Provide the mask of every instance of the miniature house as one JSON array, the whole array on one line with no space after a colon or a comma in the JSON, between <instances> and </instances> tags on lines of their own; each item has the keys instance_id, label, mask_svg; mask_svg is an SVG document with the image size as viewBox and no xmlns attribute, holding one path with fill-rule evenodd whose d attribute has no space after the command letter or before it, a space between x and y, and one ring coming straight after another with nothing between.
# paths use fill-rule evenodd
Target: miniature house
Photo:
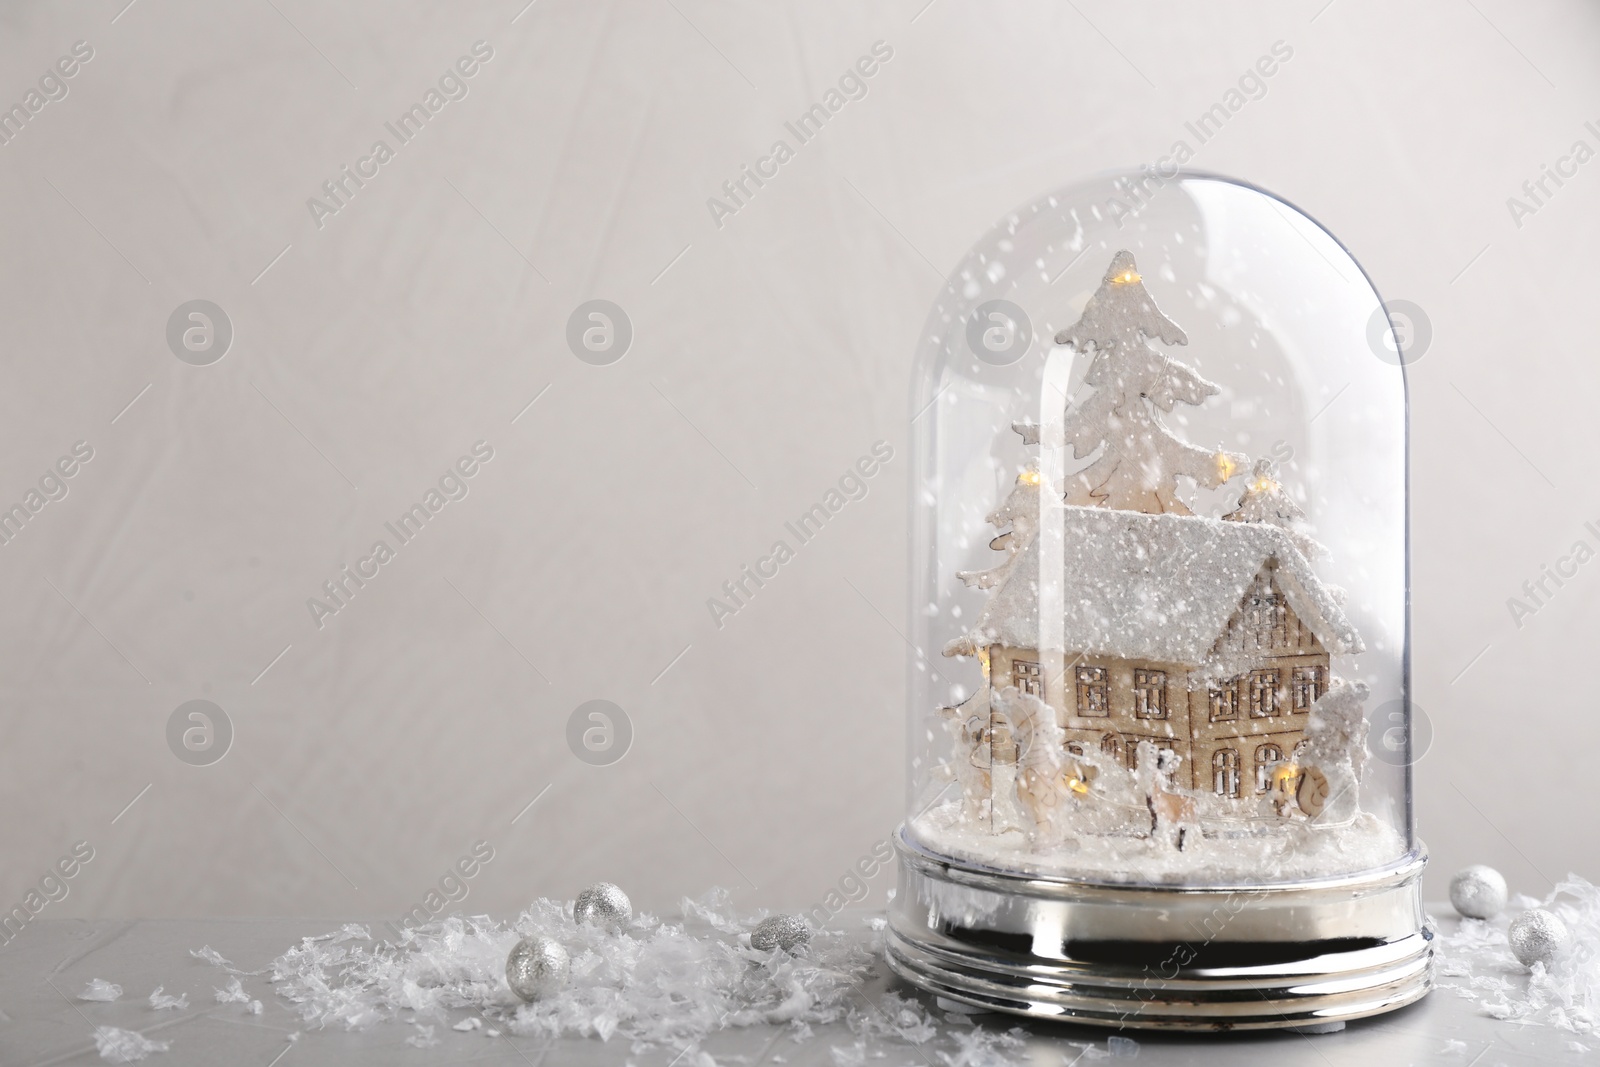
<instances>
[{"instance_id":1,"label":"miniature house","mask_svg":"<svg viewBox=\"0 0 1600 1067\"><path fill-rule=\"evenodd\" d=\"M1180 757L1174 784L1225 798L1245 799L1268 792L1274 767L1294 760L1305 739L1311 707L1329 687L1330 655L1359 653L1364 646L1339 604L1283 529L1268 524L1066 505L1061 510L1060 628L1040 627L1040 606L1053 600L1040 580L1041 536L1019 551L973 628L945 651L952 655L986 655L990 689L1017 688L1053 708L1067 752L1082 755L1092 747L1133 769L1138 742L1147 741ZM995 762L1006 762L1007 723L991 723ZM1057 651L1040 650L1041 633L1060 636Z\"/></svg>"}]
</instances>

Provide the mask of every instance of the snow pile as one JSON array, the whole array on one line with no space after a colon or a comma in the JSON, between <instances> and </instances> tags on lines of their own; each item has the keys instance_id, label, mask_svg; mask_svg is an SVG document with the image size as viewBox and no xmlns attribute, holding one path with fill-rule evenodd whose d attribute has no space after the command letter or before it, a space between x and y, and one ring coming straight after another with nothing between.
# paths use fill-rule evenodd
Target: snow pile
<instances>
[{"instance_id":1,"label":"snow pile","mask_svg":"<svg viewBox=\"0 0 1600 1067\"><path fill-rule=\"evenodd\" d=\"M144 1060L151 1052L166 1052L170 1046L167 1042L151 1041L138 1032L110 1026L98 1026L94 1034L98 1053L103 1060L113 1063L129 1063Z\"/></svg>"},{"instance_id":2,"label":"snow pile","mask_svg":"<svg viewBox=\"0 0 1600 1067\"><path fill-rule=\"evenodd\" d=\"M1062 599L1062 647L1092 657L1103 656L1202 666L1217 649L1218 638L1269 561L1277 560L1275 577L1295 613L1334 655L1363 652L1365 645L1339 605L1283 531L1265 524L1227 522L1212 518L1069 506L1060 509L1063 571L1056 595ZM968 655L995 643L1017 648L1037 648L1040 644L1040 547L1036 538L1019 552L970 632L947 645L945 655Z\"/></svg>"},{"instance_id":3,"label":"snow pile","mask_svg":"<svg viewBox=\"0 0 1600 1067\"><path fill-rule=\"evenodd\" d=\"M122 996L123 991L121 986L99 978L94 978L87 983L83 991L79 994L78 999L82 1001L97 1002L113 1002Z\"/></svg>"},{"instance_id":4,"label":"snow pile","mask_svg":"<svg viewBox=\"0 0 1600 1067\"><path fill-rule=\"evenodd\" d=\"M1600 1017L1600 888L1576 875L1568 875L1542 904L1519 894L1507 913L1492 920L1461 919L1455 932L1441 935L1436 942L1436 959L1440 985L1481 1006L1485 1013L1498 1019L1547 1025L1578 1033L1591 1033ZM1571 936L1566 951L1549 967L1536 963L1531 970L1518 963L1508 947L1507 926L1517 913L1537 905L1553 912L1565 923Z\"/></svg>"},{"instance_id":5,"label":"snow pile","mask_svg":"<svg viewBox=\"0 0 1600 1067\"><path fill-rule=\"evenodd\" d=\"M1381 867L1405 853L1407 843L1391 826L1369 813L1359 813L1349 823L1330 826L1274 816L1237 817L1227 826L1213 808L1214 798L1201 795L1199 812L1208 833L1186 840L1182 852L1160 836L1116 836L1092 831L1115 819L1132 820L1142 809L1114 794L1104 799L1093 793L1086 803L1078 804L1071 817L1090 831L1055 846L1039 848L1020 827L991 833L987 818L973 820L959 797L938 802L909 820L916 840L943 856L1025 873L1133 883L1186 884L1257 880L1265 870L1276 880L1322 877ZM1106 775L1095 784L1107 794L1114 779ZM1209 831L1213 823L1221 828L1214 836ZM994 777L1002 781L1003 768Z\"/></svg>"},{"instance_id":6,"label":"snow pile","mask_svg":"<svg viewBox=\"0 0 1600 1067\"><path fill-rule=\"evenodd\" d=\"M799 953L752 950L748 933L764 915L739 917L726 890L713 890L698 900L683 900L681 923L640 913L621 934L574 922L571 903L540 899L510 923L485 916L451 916L403 933L399 941L374 940L362 926L303 940L271 962L268 979L308 1026L364 1030L385 1021L405 1021L418 1029L408 1043L423 1048L439 1042L439 1030L553 1037L627 1038L637 1053L658 1047L677 1052L693 1048L722 1028L783 1024L796 1042L812 1037L812 1025L843 1023L857 1037L859 1049L840 1049L846 1061L858 1051L875 1060L881 1040L927 1047L940 1036L934 1020L917 1001L887 992L873 1001L862 987L878 973L882 932L867 937L835 930L819 930ZM560 994L525 1004L507 988L504 972L507 955L519 939L535 934L556 938L571 954L571 981ZM998 1063L998 1049L1020 1043L1020 1038L967 1031L946 1061L965 1064ZM473 1013L465 1022L451 1019L462 1011ZM217 966L233 967L216 955Z\"/></svg>"}]
</instances>

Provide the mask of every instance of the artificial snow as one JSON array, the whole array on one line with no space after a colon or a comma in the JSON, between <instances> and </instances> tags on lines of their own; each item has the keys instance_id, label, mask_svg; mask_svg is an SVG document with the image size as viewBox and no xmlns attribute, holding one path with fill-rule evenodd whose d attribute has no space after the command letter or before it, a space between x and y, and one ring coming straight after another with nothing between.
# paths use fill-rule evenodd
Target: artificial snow
<instances>
[{"instance_id":1,"label":"artificial snow","mask_svg":"<svg viewBox=\"0 0 1600 1067\"><path fill-rule=\"evenodd\" d=\"M1600 889L1577 875L1568 875L1542 903L1519 894L1505 913L1492 920L1461 919L1453 931L1442 931L1434 943L1440 986L1478 1004L1484 1014L1497 1019L1550 1026L1581 1034L1593 1033L1600 1014ZM1525 969L1510 952L1507 936L1508 923L1520 912L1536 906L1552 911L1567 926L1570 936L1566 950L1548 966L1540 963Z\"/></svg>"},{"instance_id":2,"label":"artificial snow","mask_svg":"<svg viewBox=\"0 0 1600 1067\"><path fill-rule=\"evenodd\" d=\"M790 1039L809 1040L813 1025L844 1024L855 1042L836 1051L835 1057L881 1059L885 1042L927 1050L929 1061L959 1067L981 1067L1008 1062L1003 1053L1022 1044L1021 1031L997 1034L981 1027L942 1038L933 1016L916 1000L890 991L871 999L863 987L877 974L883 946L881 922L868 939L823 928L798 952L752 950L748 934L765 915L739 916L726 890L714 890L697 900L684 899L679 923L640 913L620 934L573 921L571 904L541 898L512 921L454 915L404 932L398 942L356 936L355 927L319 937L307 937L271 962L267 979L308 1028L363 1030L396 1020L417 1028L406 1043L423 1049L440 1043L439 1030L545 1037L581 1037L628 1042L635 1054L664 1049L692 1064L708 1058L700 1046L708 1037L726 1028L786 1024ZM571 979L562 992L524 1004L508 987L504 975L506 956L519 939L537 934L557 939L571 954ZM245 993L235 977L215 995L220 1002L239 1002Z\"/></svg>"},{"instance_id":3,"label":"artificial snow","mask_svg":"<svg viewBox=\"0 0 1600 1067\"><path fill-rule=\"evenodd\" d=\"M149 1040L138 1032L110 1026L100 1026L95 1029L94 1035L98 1052L103 1060L113 1063L127 1063L141 1061L153 1052L166 1052L171 1045L167 1042Z\"/></svg>"},{"instance_id":4,"label":"artificial snow","mask_svg":"<svg viewBox=\"0 0 1600 1067\"><path fill-rule=\"evenodd\" d=\"M180 994L176 996L166 995L163 986L159 986L149 995L149 1005L154 1010L176 1009L180 1010L187 1009L189 1005L187 994Z\"/></svg>"},{"instance_id":5,"label":"artificial snow","mask_svg":"<svg viewBox=\"0 0 1600 1067\"><path fill-rule=\"evenodd\" d=\"M1347 822L1338 824L1285 819L1278 816L1223 815L1203 807L1202 822L1223 829L1187 838L1181 851L1160 836L1096 833L1040 847L1021 826L993 833L987 817L972 819L958 797L935 804L909 821L915 840L941 855L1022 873L1087 878L1116 883L1187 884L1243 879L1255 884L1267 873L1272 881L1285 881L1377 869L1406 854L1406 842L1393 828L1370 813L1360 812ZM1117 807L1110 798L1103 801L1105 818L1125 820L1140 810L1130 800ZM1080 813L1083 824L1091 827L1094 813L1086 802ZM1098 784L1103 792L1111 779L1104 775ZM1205 805L1213 800L1208 794L1196 798Z\"/></svg>"},{"instance_id":6,"label":"artificial snow","mask_svg":"<svg viewBox=\"0 0 1600 1067\"><path fill-rule=\"evenodd\" d=\"M112 1002L121 997L123 992L122 987L99 978L94 978L89 981L77 998L82 1001L99 1002Z\"/></svg>"},{"instance_id":7,"label":"artificial snow","mask_svg":"<svg viewBox=\"0 0 1600 1067\"><path fill-rule=\"evenodd\" d=\"M225 988L216 988L214 992L217 1003L238 1003L247 1004L251 999L242 986L242 982L236 977L232 977Z\"/></svg>"},{"instance_id":8,"label":"artificial snow","mask_svg":"<svg viewBox=\"0 0 1600 1067\"><path fill-rule=\"evenodd\" d=\"M1240 602L1271 559L1278 563L1274 576L1292 609L1318 636L1329 654L1354 654L1365 650L1361 639L1339 605L1283 531L1270 525L1170 514L1152 514L1095 507L1061 507L1063 570L1058 590L1063 615L1060 645L1069 652L1204 667ZM1019 552L970 631L947 646L946 654L969 655L994 644L1023 649L1040 647L1040 550L1037 537Z\"/></svg>"}]
</instances>

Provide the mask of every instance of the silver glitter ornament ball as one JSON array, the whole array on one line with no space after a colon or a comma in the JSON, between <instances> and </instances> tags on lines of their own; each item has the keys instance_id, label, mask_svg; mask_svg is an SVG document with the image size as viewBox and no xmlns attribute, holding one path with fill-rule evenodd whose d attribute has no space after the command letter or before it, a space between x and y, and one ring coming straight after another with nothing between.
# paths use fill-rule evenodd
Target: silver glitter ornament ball
<instances>
[{"instance_id":1,"label":"silver glitter ornament ball","mask_svg":"<svg viewBox=\"0 0 1600 1067\"><path fill-rule=\"evenodd\" d=\"M1486 920L1496 917L1505 907L1508 897L1507 883L1502 875L1494 868L1484 865L1473 865L1463 869L1452 878L1449 888L1450 901L1457 912L1464 917Z\"/></svg>"},{"instance_id":2,"label":"silver glitter ornament ball","mask_svg":"<svg viewBox=\"0 0 1600 1067\"><path fill-rule=\"evenodd\" d=\"M577 896L574 909L574 918L580 924L590 924L610 929L616 929L627 925L632 916L631 902L625 892L612 883L601 882L586 888Z\"/></svg>"},{"instance_id":3,"label":"silver glitter ornament ball","mask_svg":"<svg viewBox=\"0 0 1600 1067\"><path fill-rule=\"evenodd\" d=\"M1508 939L1511 950L1520 963L1530 968L1537 962L1549 965L1565 948L1569 935L1565 924L1553 914L1543 909L1531 909L1518 916L1509 924Z\"/></svg>"},{"instance_id":4,"label":"silver glitter ornament ball","mask_svg":"<svg viewBox=\"0 0 1600 1067\"><path fill-rule=\"evenodd\" d=\"M531 1001L559 992L567 983L570 972L570 958L568 952L559 942L540 934L520 940L510 952L506 965L506 975L509 986L522 1000Z\"/></svg>"},{"instance_id":5,"label":"silver glitter ornament ball","mask_svg":"<svg viewBox=\"0 0 1600 1067\"><path fill-rule=\"evenodd\" d=\"M750 936L751 947L759 951L769 951L780 947L790 953L809 942L811 935L810 927L800 915L774 915L762 921L755 927Z\"/></svg>"}]
</instances>

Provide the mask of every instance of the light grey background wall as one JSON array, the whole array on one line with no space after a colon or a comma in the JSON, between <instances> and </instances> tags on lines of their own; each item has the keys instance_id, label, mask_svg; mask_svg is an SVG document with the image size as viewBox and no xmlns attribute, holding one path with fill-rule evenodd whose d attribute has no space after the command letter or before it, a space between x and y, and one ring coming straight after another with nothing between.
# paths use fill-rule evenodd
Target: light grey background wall
<instances>
[{"instance_id":1,"label":"light grey background wall","mask_svg":"<svg viewBox=\"0 0 1600 1067\"><path fill-rule=\"evenodd\" d=\"M1387 295L1425 308L1433 343L1413 372L1415 682L1434 737L1418 768L1420 820L1440 877L1469 861L1491 861L1534 894L1568 870L1600 875L1600 844L1582 825L1597 730L1592 682L1600 563L1587 563L1535 613L1513 621L1506 601L1580 539L1600 548L1592 340L1600 162L1588 162L1519 220L1506 202L1580 141L1600 149L1600 14L1591 3L1442 2L1044 3L736 4L689 0L319 4L307 1L12 3L0 10L0 104L18 103L78 40L94 53L0 152L1 503L15 504L80 440L94 455L0 552L0 811L0 902L9 908L79 839L96 850L55 915L399 915L481 838L496 850L462 907L503 911L607 877L655 909L723 883L750 906L808 907L898 821L902 781L905 459L909 359L942 275L990 223L1031 196L1090 172L1157 159L1278 40L1294 57L1197 154L1194 165L1252 180L1302 205L1349 245ZM705 604L880 438L897 449L883 473L738 614L715 626ZM869 87L720 227L705 203L879 40L894 50ZM481 440L494 449L467 488L319 629L305 604ZM479 40L493 49L466 87L320 227L306 201L357 160ZM624 708L635 735L626 759L595 768L568 751L568 716L596 697ZM568 315L594 297L625 308L635 336L620 362L592 367L567 349ZM223 708L235 733L226 758L203 768L179 762L166 739L173 709L199 698ZM194 367L168 350L168 316L193 298L216 302L235 330L225 358Z\"/></svg>"}]
</instances>

